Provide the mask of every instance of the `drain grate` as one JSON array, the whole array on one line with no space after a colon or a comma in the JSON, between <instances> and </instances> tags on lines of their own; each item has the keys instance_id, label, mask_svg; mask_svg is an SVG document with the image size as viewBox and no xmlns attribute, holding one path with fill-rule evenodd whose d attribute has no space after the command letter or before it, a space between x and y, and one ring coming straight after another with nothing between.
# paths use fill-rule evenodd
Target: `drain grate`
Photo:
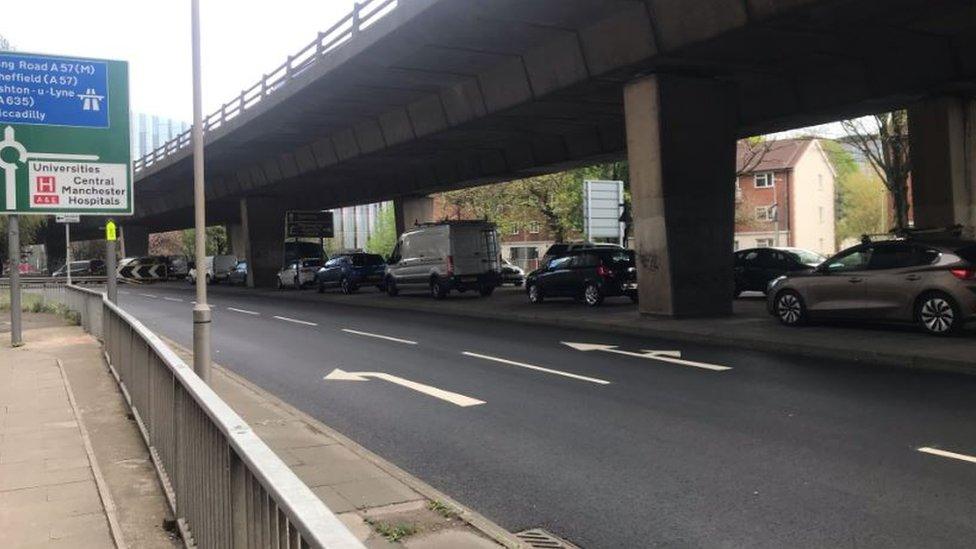
<instances>
[{"instance_id":1,"label":"drain grate","mask_svg":"<svg viewBox=\"0 0 976 549\"><path fill-rule=\"evenodd\" d=\"M534 549L579 549L578 546L560 538L543 529L530 529L515 534L517 538L524 542L530 547Z\"/></svg>"}]
</instances>

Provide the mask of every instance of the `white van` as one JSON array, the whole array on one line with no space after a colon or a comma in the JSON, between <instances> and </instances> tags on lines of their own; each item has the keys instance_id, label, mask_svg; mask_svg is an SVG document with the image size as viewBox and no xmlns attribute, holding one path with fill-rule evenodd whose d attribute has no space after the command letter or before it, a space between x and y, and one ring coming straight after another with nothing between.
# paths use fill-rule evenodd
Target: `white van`
<instances>
[{"instance_id":1,"label":"white van","mask_svg":"<svg viewBox=\"0 0 976 549\"><path fill-rule=\"evenodd\" d=\"M419 225L401 235L388 261L384 283L388 294L395 297L402 288L413 286L426 287L435 299L445 298L451 290L465 291L476 290L483 296L489 296L501 281L501 257L495 225L484 221L450 221Z\"/></svg>"},{"instance_id":2,"label":"white van","mask_svg":"<svg viewBox=\"0 0 976 549\"><path fill-rule=\"evenodd\" d=\"M236 257L231 255L218 255L205 257L206 265L205 275L207 284L216 283L222 280L226 280L231 272L235 269L238 261ZM189 267L186 279L188 283L195 284L196 276L196 266L194 265Z\"/></svg>"}]
</instances>

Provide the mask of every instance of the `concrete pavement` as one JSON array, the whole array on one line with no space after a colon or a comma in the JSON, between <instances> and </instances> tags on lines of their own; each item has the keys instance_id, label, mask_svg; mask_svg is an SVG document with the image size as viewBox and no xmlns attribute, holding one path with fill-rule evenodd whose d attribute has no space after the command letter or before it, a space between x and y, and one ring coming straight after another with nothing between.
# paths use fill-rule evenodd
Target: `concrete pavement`
<instances>
[{"instance_id":1,"label":"concrete pavement","mask_svg":"<svg viewBox=\"0 0 976 549\"><path fill-rule=\"evenodd\" d=\"M181 545L162 525L169 513L135 425L125 418L120 396L104 366L97 342L54 315L25 314L25 346L13 350L6 342L0 348L0 547L46 547L97 548L126 546L160 548ZM0 337L8 337L4 326L0 326Z\"/></svg>"},{"instance_id":2,"label":"concrete pavement","mask_svg":"<svg viewBox=\"0 0 976 549\"><path fill-rule=\"evenodd\" d=\"M426 312L356 306L357 297L326 300L307 292L254 292L217 286L210 291L214 309L214 356L230 369L514 532L540 526L586 547L694 546L813 547L857 544L896 546L965 546L976 534L968 510L976 506L970 487L976 480L976 466L960 456L976 456L972 377L743 350L731 347ZM192 293L185 286L127 287L121 304L151 328L188 345ZM562 342L608 345L579 351ZM702 368L702 364L730 367L727 371Z\"/></svg>"}]
</instances>

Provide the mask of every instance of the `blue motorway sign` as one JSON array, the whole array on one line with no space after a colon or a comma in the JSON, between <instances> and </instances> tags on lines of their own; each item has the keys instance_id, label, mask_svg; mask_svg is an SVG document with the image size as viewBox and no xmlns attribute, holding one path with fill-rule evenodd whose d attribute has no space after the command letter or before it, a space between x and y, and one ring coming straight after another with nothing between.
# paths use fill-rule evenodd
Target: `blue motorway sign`
<instances>
[{"instance_id":1,"label":"blue motorway sign","mask_svg":"<svg viewBox=\"0 0 976 549\"><path fill-rule=\"evenodd\" d=\"M2 52L0 56L0 124L6 123L22 125L65 126L89 128L109 128L110 118L107 62L102 61L9 52Z\"/></svg>"}]
</instances>

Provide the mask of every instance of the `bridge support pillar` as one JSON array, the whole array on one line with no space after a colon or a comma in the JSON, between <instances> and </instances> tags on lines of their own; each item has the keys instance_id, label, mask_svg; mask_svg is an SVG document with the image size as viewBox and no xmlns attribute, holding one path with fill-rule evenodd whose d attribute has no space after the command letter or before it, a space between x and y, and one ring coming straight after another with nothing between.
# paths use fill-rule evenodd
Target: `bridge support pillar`
<instances>
[{"instance_id":1,"label":"bridge support pillar","mask_svg":"<svg viewBox=\"0 0 976 549\"><path fill-rule=\"evenodd\" d=\"M734 186L736 143L736 123L734 93L727 85L710 79L658 74L629 83L624 91L627 144L631 180L632 208L640 299L639 309L642 314L676 317L723 316L732 313L733 279Z\"/></svg>"},{"instance_id":2,"label":"bridge support pillar","mask_svg":"<svg viewBox=\"0 0 976 549\"><path fill-rule=\"evenodd\" d=\"M139 225L126 224L122 226L122 237L123 241L124 257L140 257L149 255L149 231L146 227Z\"/></svg>"},{"instance_id":3,"label":"bridge support pillar","mask_svg":"<svg viewBox=\"0 0 976 549\"><path fill-rule=\"evenodd\" d=\"M976 230L976 99L964 99L952 97L945 97L918 104L909 108L910 149L912 164L912 186L914 223L916 227L935 227L959 224L965 226L969 235L973 237Z\"/></svg>"},{"instance_id":4,"label":"bridge support pillar","mask_svg":"<svg viewBox=\"0 0 976 549\"><path fill-rule=\"evenodd\" d=\"M401 197L394 200L395 217L397 234L400 235L408 229L416 224L430 222L434 221L434 199L429 196L421 196L417 197Z\"/></svg>"},{"instance_id":5,"label":"bridge support pillar","mask_svg":"<svg viewBox=\"0 0 976 549\"><path fill-rule=\"evenodd\" d=\"M246 235L245 255L248 263L248 287L274 287L277 271L282 267L284 260L285 208L279 199L268 197L255 197L251 196L241 200L242 219L247 219L242 224L242 230Z\"/></svg>"},{"instance_id":6,"label":"bridge support pillar","mask_svg":"<svg viewBox=\"0 0 976 549\"><path fill-rule=\"evenodd\" d=\"M227 236L229 253L241 260L246 259L246 245L247 239L244 230L244 225L241 223L229 223L225 225L225 229Z\"/></svg>"}]
</instances>

